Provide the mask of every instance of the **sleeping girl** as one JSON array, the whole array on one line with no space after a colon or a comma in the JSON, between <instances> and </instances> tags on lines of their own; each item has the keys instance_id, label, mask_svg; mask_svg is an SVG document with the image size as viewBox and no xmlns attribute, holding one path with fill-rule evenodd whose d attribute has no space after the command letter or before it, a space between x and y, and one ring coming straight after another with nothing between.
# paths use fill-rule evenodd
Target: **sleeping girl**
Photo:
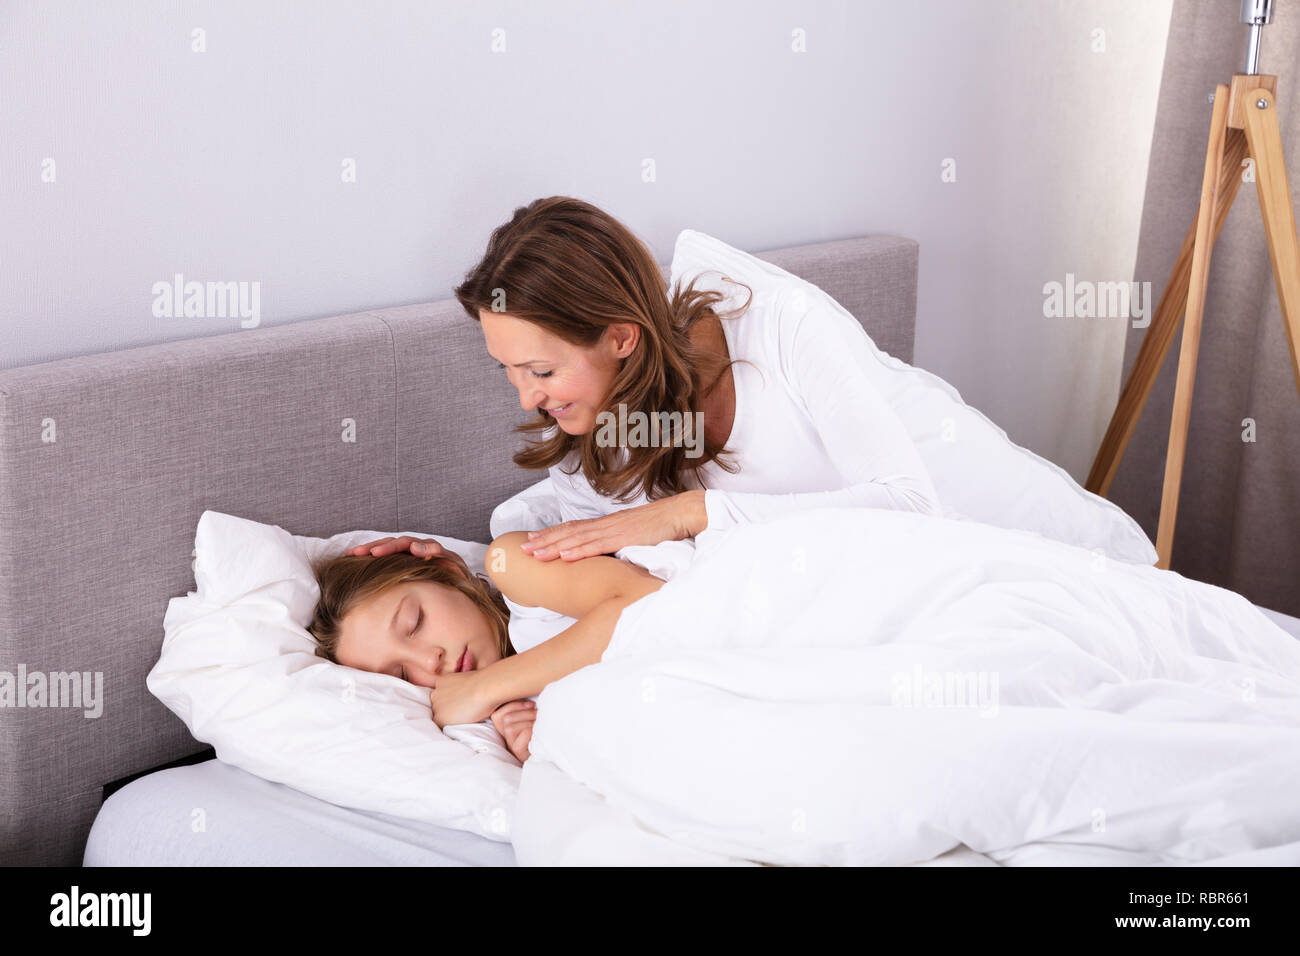
<instances>
[{"instance_id":1,"label":"sleeping girl","mask_svg":"<svg viewBox=\"0 0 1300 956\"><path fill-rule=\"evenodd\" d=\"M604 554L569 562L541 561L520 548L529 535L519 530L502 535L490 544L485 558L488 580L470 572L462 557L440 547L435 540L382 539L313 566L321 594L309 631L318 643L317 655L345 666L390 675L430 689L431 716L439 727L490 720L516 759L526 762L536 712L533 700L547 684L601 659L622 609L658 589L664 582L637 565ZM501 595L522 606L547 608L575 619L576 623L538 646L516 654L508 636L509 611Z\"/></svg>"}]
</instances>

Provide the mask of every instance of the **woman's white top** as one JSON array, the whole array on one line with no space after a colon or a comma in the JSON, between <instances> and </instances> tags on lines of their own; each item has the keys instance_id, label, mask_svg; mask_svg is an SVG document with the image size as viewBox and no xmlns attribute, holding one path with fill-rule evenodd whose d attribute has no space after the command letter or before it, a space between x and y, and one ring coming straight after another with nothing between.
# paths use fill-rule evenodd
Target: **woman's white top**
<instances>
[{"instance_id":1,"label":"woman's white top","mask_svg":"<svg viewBox=\"0 0 1300 956\"><path fill-rule=\"evenodd\" d=\"M748 360L731 365L735 395L735 419L726 446L739 470L732 475L711 461L701 468L709 530L722 530L743 522L758 523L792 511L831 506L892 508L941 515L940 501L928 472L902 421L862 371L873 360L866 333L852 317L830 310L807 311L781 305L784 295L756 295L745 314L721 320L731 359ZM648 502L643 493L624 504L596 493L579 469L571 476L575 453L548 470L565 520L592 518ZM689 488L701 487L688 472L684 481ZM693 438L689 447L702 447L703 435Z\"/></svg>"}]
</instances>

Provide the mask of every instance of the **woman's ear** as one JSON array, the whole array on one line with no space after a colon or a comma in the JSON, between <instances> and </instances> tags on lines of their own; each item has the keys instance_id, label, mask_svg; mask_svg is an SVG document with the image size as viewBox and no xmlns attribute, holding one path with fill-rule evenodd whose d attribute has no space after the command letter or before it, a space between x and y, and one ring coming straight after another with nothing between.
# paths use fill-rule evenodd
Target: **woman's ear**
<instances>
[{"instance_id":1,"label":"woman's ear","mask_svg":"<svg viewBox=\"0 0 1300 956\"><path fill-rule=\"evenodd\" d=\"M640 327L635 323L614 323L607 327L607 333L610 338L610 342L614 349L614 357L619 358L626 358L634 351L639 340Z\"/></svg>"}]
</instances>

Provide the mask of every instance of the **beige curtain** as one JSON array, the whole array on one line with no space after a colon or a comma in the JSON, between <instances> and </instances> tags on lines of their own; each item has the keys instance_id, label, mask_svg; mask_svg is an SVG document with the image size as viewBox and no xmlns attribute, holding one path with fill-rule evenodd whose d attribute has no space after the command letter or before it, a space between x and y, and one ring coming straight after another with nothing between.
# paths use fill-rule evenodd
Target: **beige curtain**
<instances>
[{"instance_id":1,"label":"beige curtain","mask_svg":"<svg viewBox=\"0 0 1300 956\"><path fill-rule=\"evenodd\" d=\"M1212 253L1171 568L1182 575L1238 591L1259 605L1300 617L1300 398L1290 359L1254 182L1243 182ZM1157 301L1198 206L1212 107L1206 97L1244 67L1247 28L1239 24L1237 0L1174 0L1145 193L1135 279L1149 282ZM1155 541L1182 329L1172 344L1107 496L1130 513ZM1300 0L1281 0L1263 34L1258 72L1277 75L1278 116L1294 209L1300 177ZM1146 330L1129 328L1125 354L1125 381ZM1243 440L1245 418L1254 420L1254 442Z\"/></svg>"}]
</instances>

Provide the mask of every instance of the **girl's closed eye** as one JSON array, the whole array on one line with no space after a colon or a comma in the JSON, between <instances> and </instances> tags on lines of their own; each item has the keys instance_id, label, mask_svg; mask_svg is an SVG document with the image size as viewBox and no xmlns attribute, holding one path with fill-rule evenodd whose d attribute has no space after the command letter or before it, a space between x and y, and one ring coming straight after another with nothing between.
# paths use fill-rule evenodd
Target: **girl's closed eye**
<instances>
[{"instance_id":1,"label":"girl's closed eye","mask_svg":"<svg viewBox=\"0 0 1300 956\"><path fill-rule=\"evenodd\" d=\"M417 622L408 636L413 636L416 631L418 631L423 621L423 608L420 608L417 617ZM404 667L399 667L399 674L402 680L408 680Z\"/></svg>"}]
</instances>

